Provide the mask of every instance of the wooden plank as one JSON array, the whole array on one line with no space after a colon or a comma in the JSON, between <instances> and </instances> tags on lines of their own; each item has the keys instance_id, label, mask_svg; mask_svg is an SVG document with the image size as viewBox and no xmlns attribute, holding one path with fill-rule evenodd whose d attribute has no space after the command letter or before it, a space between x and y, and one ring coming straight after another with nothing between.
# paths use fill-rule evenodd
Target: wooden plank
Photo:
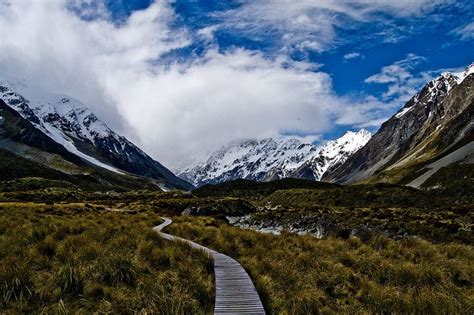
<instances>
[{"instance_id":1,"label":"wooden plank","mask_svg":"<svg viewBox=\"0 0 474 315\"><path fill-rule=\"evenodd\" d=\"M214 314L266 314L260 298L249 276L243 267L235 259L193 242L161 232L163 228L171 224L172 220L164 217L165 222L153 228L157 232L165 239L175 241L182 241L187 243L192 247L202 250L209 254L214 260L216 294Z\"/></svg>"}]
</instances>

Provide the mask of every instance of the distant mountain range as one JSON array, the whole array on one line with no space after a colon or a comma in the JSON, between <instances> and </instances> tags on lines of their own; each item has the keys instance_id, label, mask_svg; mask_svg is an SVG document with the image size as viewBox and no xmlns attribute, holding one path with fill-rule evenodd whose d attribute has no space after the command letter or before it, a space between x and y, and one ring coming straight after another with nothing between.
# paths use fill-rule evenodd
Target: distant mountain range
<instances>
[{"instance_id":1,"label":"distant mountain range","mask_svg":"<svg viewBox=\"0 0 474 315\"><path fill-rule=\"evenodd\" d=\"M81 176L87 176L94 173L94 181L107 185L114 186L114 181L121 177L134 180L137 184L141 181L166 189L176 188L185 189L192 189L192 185L179 178L124 137L117 134L108 127L81 102L67 95L47 92L33 89L23 84L13 84L0 81L0 150L6 151L47 168L70 175Z\"/></svg>"},{"instance_id":2,"label":"distant mountain range","mask_svg":"<svg viewBox=\"0 0 474 315\"><path fill-rule=\"evenodd\" d=\"M0 83L0 181L40 177L91 189L123 188L128 189L154 188L191 190L194 186L199 186L243 178L259 181L268 181L284 178L298 178L347 184L383 182L406 185L418 188L474 187L474 120L474 63L460 73L446 72L428 83L406 103L402 109L382 125L378 132L372 136L367 130L349 131L340 138L320 144L314 144L295 137L283 136L272 138L235 141L212 153L209 158L176 171L177 176L125 138L117 134L108 127L81 102L67 95L36 90L22 84Z\"/></svg>"},{"instance_id":3,"label":"distant mountain range","mask_svg":"<svg viewBox=\"0 0 474 315\"><path fill-rule=\"evenodd\" d=\"M198 186L210 183L212 184L240 178L264 181L290 177L320 180L329 169L339 166L352 154L365 145L372 135L364 129L357 132L349 131L340 138L320 145L304 142L297 138L291 137L283 137L235 141L213 153L207 160L181 170L175 171L180 177Z\"/></svg>"},{"instance_id":4,"label":"distant mountain range","mask_svg":"<svg viewBox=\"0 0 474 315\"><path fill-rule=\"evenodd\" d=\"M423 188L458 186L473 186L474 168L473 104L474 100L474 63L459 73L446 72L428 83L406 103L402 109L382 125L378 132L372 138L370 133L364 130L357 132L348 132L340 138L321 145L305 143L296 138L284 137L239 141L233 142L215 152L206 160L176 171L180 177L198 186L223 182L240 178L265 181L288 177L318 180L340 183L356 183L385 182Z\"/></svg>"},{"instance_id":5,"label":"distant mountain range","mask_svg":"<svg viewBox=\"0 0 474 315\"><path fill-rule=\"evenodd\" d=\"M379 130L364 147L348 158L346 162L338 168L324 175L323 180L340 183L369 182L385 182L403 184L414 187L447 187L452 185L473 187L474 170L474 122L473 118L474 108L474 64L471 64L466 70L458 73L446 72L428 83L406 103L400 111L383 124Z\"/></svg>"}]
</instances>

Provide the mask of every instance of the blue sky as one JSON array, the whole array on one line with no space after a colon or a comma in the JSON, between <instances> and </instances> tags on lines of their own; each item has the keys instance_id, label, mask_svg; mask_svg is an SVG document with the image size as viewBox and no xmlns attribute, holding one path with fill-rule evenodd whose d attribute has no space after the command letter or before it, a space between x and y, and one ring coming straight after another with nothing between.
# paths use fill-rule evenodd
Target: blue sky
<instances>
[{"instance_id":1,"label":"blue sky","mask_svg":"<svg viewBox=\"0 0 474 315\"><path fill-rule=\"evenodd\" d=\"M415 77L424 71L436 76L441 70L462 68L474 61L474 34L455 32L474 21L474 5L469 1L450 2L446 1L424 12L420 11L415 14L392 15L382 10L373 14L373 21L354 22L346 29L342 26L335 26L336 43L322 49L297 48L298 43L289 43L283 38L284 32L274 28L272 24L250 25L256 29L250 32L231 24L226 24L227 13L234 11L238 14L239 10L250 2L258 3L258 1L231 1L177 0L172 5L177 15L176 27L185 28L196 33L205 28L214 27L212 42L197 40L185 48L170 52L166 60L184 60L203 55L210 45L216 45L220 51L232 50L237 47L264 53L270 59L283 52L291 59L315 64L315 71L323 71L331 75L333 90L339 95L348 95L362 98L367 95L380 97L386 89L386 84L368 84L365 79L378 72L383 67L405 59L411 54L425 58L409 69ZM153 2L150 0L137 1L106 1L114 19L122 19L134 11L144 9ZM327 131L324 138L331 138L356 127L348 125L336 126ZM378 125L366 127L373 132L378 129ZM373 35L380 32L380 28L385 28L387 34ZM388 110L389 115L394 113L397 108ZM238 20L238 16L230 15L232 20ZM308 1L308 11L311 11L311 1ZM306 31L303 25L298 31ZM241 21L248 23L245 16ZM414 87L419 88L424 81ZM401 101L398 107L404 106ZM420 3L421 8L426 3ZM290 44L290 48L284 47Z\"/></svg>"},{"instance_id":2,"label":"blue sky","mask_svg":"<svg viewBox=\"0 0 474 315\"><path fill-rule=\"evenodd\" d=\"M133 140L156 158L173 168L184 165L193 159L202 159L207 154L234 139L275 136L279 134L305 136L307 141L322 141L340 136L347 130L367 129L375 133L382 122L394 114L426 82L444 71L461 69L474 61L474 4L470 1L438 0L225 0L60 0L54 1L0 0L0 35L10 40L0 42L0 70L6 78L19 77L47 89L59 90L82 100L110 126Z\"/></svg>"},{"instance_id":3,"label":"blue sky","mask_svg":"<svg viewBox=\"0 0 474 315\"><path fill-rule=\"evenodd\" d=\"M342 94L366 91L375 92L364 83L364 79L377 72L384 66L405 58L409 53L427 58L426 62L416 67L415 72L463 67L474 61L474 33L463 40L455 33L456 29L474 22L474 4L470 1L446 1L446 5L441 5L426 14L399 18L387 17L399 26L392 31L399 38L391 42L382 37L371 40L365 35L375 32L381 24L367 25L362 24L349 31L335 30L345 42L320 52L309 49L295 49L288 53L294 59L308 61L322 66L318 69L332 74L335 91ZM245 5L246 1L218 0L214 1L202 0L176 0L172 5L178 16L177 26L186 27L196 32L206 27L220 25L225 22L225 12L236 10ZM270 58L285 45L285 40L278 35L273 36L270 28L267 34L264 28L257 38L236 29L223 27L214 33L215 41L221 50L233 49L237 47L265 52ZM108 0L107 4L115 19L122 19L136 10L144 9L154 1L150 0L137 0L133 1L119 0ZM183 51L176 51L176 58L191 58L190 53L202 53L208 43L197 41ZM344 56L354 52L361 55L345 60Z\"/></svg>"}]
</instances>

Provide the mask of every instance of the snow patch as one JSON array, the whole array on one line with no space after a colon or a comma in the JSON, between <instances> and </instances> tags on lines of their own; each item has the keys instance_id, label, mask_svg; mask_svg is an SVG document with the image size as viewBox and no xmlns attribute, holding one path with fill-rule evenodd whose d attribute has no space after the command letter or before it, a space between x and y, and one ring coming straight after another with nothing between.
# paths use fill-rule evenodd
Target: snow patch
<instances>
[{"instance_id":1,"label":"snow patch","mask_svg":"<svg viewBox=\"0 0 474 315\"><path fill-rule=\"evenodd\" d=\"M48 93L37 89L31 88L20 82L13 83L2 81L0 84L0 96L5 102L9 106L34 125L57 143L61 145L71 153L97 166L119 174L124 174L122 171L80 151L74 144L73 137L81 140L88 139L93 145L99 136L106 137L114 134L106 125L99 121L92 112L88 110L86 106L79 101L64 94L54 93ZM62 125L67 124L71 131L67 134L61 129Z\"/></svg>"},{"instance_id":2,"label":"snow patch","mask_svg":"<svg viewBox=\"0 0 474 315\"><path fill-rule=\"evenodd\" d=\"M474 73L474 63L471 63L468 68L461 72L459 72L451 73L456 77L456 81L458 85L459 84L464 81L463 80L469 76L469 75Z\"/></svg>"},{"instance_id":3,"label":"snow patch","mask_svg":"<svg viewBox=\"0 0 474 315\"><path fill-rule=\"evenodd\" d=\"M333 165L344 162L348 157L367 143L372 135L364 129L357 132L349 131L340 138L319 145L302 141L300 138L294 138L287 136L272 138L235 141L211 154L207 161L198 163L190 167L178 171L181 177L191 181L197 185L209 182L230 180L240 178L246 178L258 180L264 180L272 178L279 178L292 177L295 172L302 167L309 165L315 178L319 180L326 171Z\"/></svg>"},{"instance_id":4,"label":"snow patch","mask_svg":"<svg viewBox=\"0 0 474 315\"><path fill-rule=\"evenodd\" d=\"M413 109L413 107L404 107L406 108L402 108L402 110L395 115L396 118L400 118L404 116L407 113Z\"/></svg>"}]
</instances>

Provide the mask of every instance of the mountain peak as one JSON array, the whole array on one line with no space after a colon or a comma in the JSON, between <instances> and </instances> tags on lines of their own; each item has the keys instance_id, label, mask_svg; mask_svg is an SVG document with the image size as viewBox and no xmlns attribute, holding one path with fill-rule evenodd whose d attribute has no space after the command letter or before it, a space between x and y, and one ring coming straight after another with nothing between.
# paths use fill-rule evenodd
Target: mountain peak
<instances>
[{"instance_id":1,"label":"mountain peak","mask_svg":"<svg viewBox=\"0 0 474 315\"><path fill-rule=\"evenodd\" d=\"M474 62L470 64L464 71L452 73L456 78L457 85L458 84L460 84L463 80L469 76L469 75L474 73Z\"/></svg>"},{"instance_id":2,"label":"mountain peak","mask_svg":"<svg viewBox=\"0 0 474 315\"><path fill-rule=\"evenodd\" d=\"M20 82L20 84L8 82L0 85L0 96L13 108L19 112L23 116L36 117L33 122L40 128L46 129L46 133L53 137L58 136L56 129L67 128L65 140L70 141L67 138L78 139L94 144L98 137L107 137L111 135L116 136L114 132L80 101L72 97L65 94L48 92L40 89L32 88Z\"/></svg>"},{"instance_id":3,"label":"mountain peak","mask_svg":"<svg viewBox=\"0 0 474 315\"><path fill-rule=\"evenodd\" d=\"M309 178L319 180L328 169L344 161L350 155L362 147L370 138L371 134L365 130L346 132L341 138L317 145L297 137L283 136L261 139L234 141L213 153L206 162L197 163L190 167L178 171L179 176L199 186L208 183L215 183L242 178L264 181L288 177Z\"/></svg>"},{"instance_id":4,"label":"mountain peak","mask_svg":"<svg viewBox=\"0 0 474 315\"><path fill-rule=\"evenodd\" d=\"M443 161L444 164L435 162L431 164L433 171L428 172L412 186L417 187L442 166L466 159L469 154L469 147L463 146L463 142L472 144L468 137L472 137L472 80L466 80L474 71L474 64L470 64L464 71L455 73L445 72L433 80L429 81L423 88L410 99L400 111L382 125L370 142L350 158L339 168L327 173L324 179L341 183L347 183L356 182L373 176L385 180L399 180L403 176L412 176L414 172L395 172L394 169L413 169L416 164L420 171L427 161L435 161L436 156L441 158L447 148L454 148L458 144L461 148ZM383 175L381 171L386 171Z\"/></svg>"},{"instance_id":5,"label":"mountain peak","mask_svg":"<svg viewBox=\"0 0 474 315\"><path fill-rule=\"evenodd\" d=\"M4 103L32 125L43 134L53 140L56 144L94 167L99 167L123 175L132 174L147 177L159 182L162 187L176 187L189 189L193 186L178 178L158 162L154 160L124 137L117 134L113 131L80 101L63 93L53 93L37 88L33 88L23 83L0 82L0 98Z\"/></svg>"},{"instance_id":6,"label":"mountain peak","mask_svg":"<svg viewBox=\"0 0 474 315\"><path fill-rule=\"evenodd\" d=\"M357 131L352 131L350 130L345 132L343 136L339 139L343 138L358 137L368 137L370 138L372 134L368 131L365 129L361 129Z\"/></svg>"},{"instance_id":7,"label":"mountain peak","mask_svg":"<svg viewBox=\"0 0 474 315\"><path fill-rule=\"evenodd\" d=\"M474 73L474 62L473 62L462 71L454 72L446 71L441 73L441 75L431 81L436 82L444 81L449 80L447 81L451 82L455 81L457 85L461 84L465 78L469 76L470 74Z\"/></svg>"},{"instance_id":8,"label":"mountain peak","mask_svg":"<svg viewBox=\"0 0 474 315\"><path fill-rule=\"evenodd\" d=\"M444 72L434 79L430 81L417 93L394 115L395 118L400 119L416 108L425 108L429 111L434 109L433 104L439 104L444 97L447 96L454 87L461 84L465 78L474 72L474 64L472 64L462 72Z\"/></svg>"}]
</instances>

